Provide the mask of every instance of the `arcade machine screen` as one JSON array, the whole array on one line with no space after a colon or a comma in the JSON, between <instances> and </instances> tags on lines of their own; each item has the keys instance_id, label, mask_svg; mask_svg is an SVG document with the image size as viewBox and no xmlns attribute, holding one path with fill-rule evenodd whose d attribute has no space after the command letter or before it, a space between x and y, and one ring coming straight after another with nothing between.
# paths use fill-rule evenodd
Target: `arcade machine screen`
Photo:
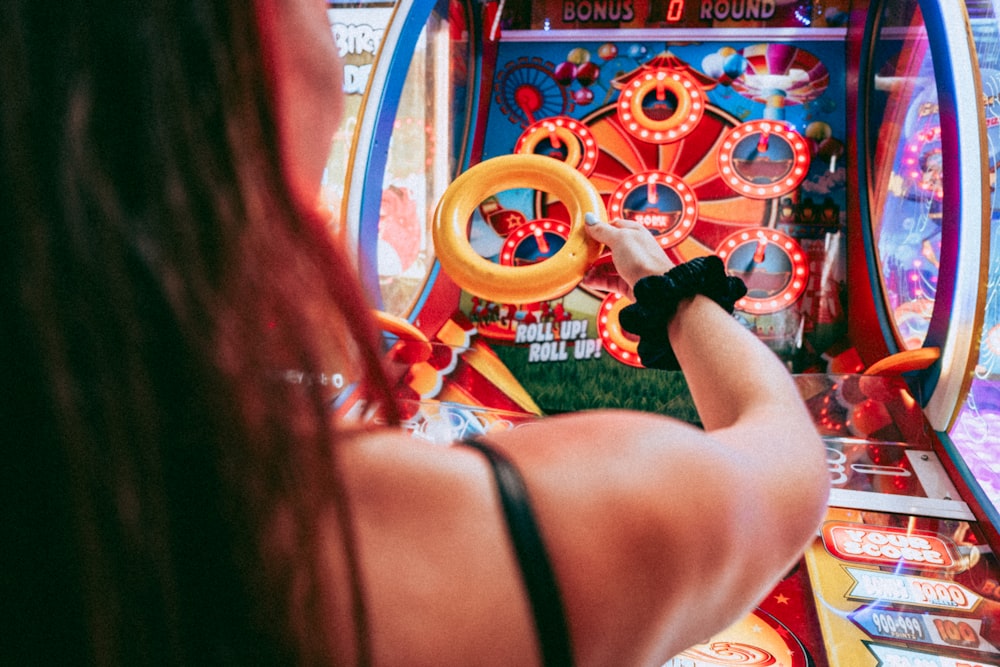
<instances>
[{"instance_id":1,"label":"arcade machine screen","mask_svg":"<svg viewBox=\"0 0 1000 667\"><path fill-rule=\"evenodd\" d=\"M588 180L607 216L635 219L651 230L670 259L677 263L714 253L723 258L729 273L743 277L750 291L736 306L738 317L796 371L826 370L831 351L842 343L846 317L842 299L844 272L846 93L844 12L827 8L819 16L804 15L798 5L767 3L552 2L507 4L494 66L491 102L482 132L482 161L510 155L544 155L569 165ZM682 386L668 374L641 372L636 340L618 326L617 313L628 302L622 295L599 288L601 273L613 271L607 254L597 257L584 276L565 290L499 295L465 285L459 307L547 413L599 406L634 407L692 417ZM501 189L478 203L472 213L470 243L477 254L505 266L528 266L553 260L567 241L572 211L559 195L520 186ZM500 187L505 179L492 170L490 177Z\"/></svg>"},{"instance_id":2,"label":"arcade machine screen","mask_svg":"<svg viewBox=\"0 0 1000 667\"><path fill-rule=\"evenodd\" d=\"M925 34L918 26L896 26L883 28L882 34L896 38L878 40L878 44L889 51L880 72L874 76L875 100L870 107L883 115L871 119L869 130L880 134L878 142L870 138L869 143L877 147L873 162L877 171L873 174L872 235L876 240L875 253L897 346L901 349L919 349L925 341L937 290L941 248L942 200L943 196L941 131L935 73L928 40L914 37Z\"/></svg>"},{"instance_id":3,"label":"arcade machine screen","mask_svg":"<svg viewBox=\"0 0 1000 667\"><path fill-rule=\"evenodd\" d=\"M942 131L958 114L939 103L938 81L953 79L948 71L935 70L934 44L917 3L887 3L881 11L878 32L873 42L868 115L870 218L866 229L871 239L871 256L879 276L889 338L897 350L915 350L926 344L939 345L941 309L951 325L975 331L967 350L968 368L957 368L967 384L955 404L947 405L940 429L955 461L976 479L983 496L979 502L994 513L1000 505L1000 467L996 466L1000 405L997 379L1000 375L1000 310L998 306L998 197L995 181L1000 142L1000 34L995 9L988 3L969 3L967 33L972 40L981 95L965 89L956 93L977 101L983 130L956 139L980 149L981 173L988 177L982 201L961 219L945 207L945 192L956 183L944 176L955 169L955 151L943 145ZM948 259L973 275L973 284L964 286L970 297L981 297L976 312L959 315L941 305L955 299L948 290L958 291ZM956 256L955 228L978 222L981 234L968 236L974 251ZM984 266L975 263L981 248Z\"/></svg>"},{"instance_id":4,"label":"arcade machine screen","mask_svg":"<svg viewBox=\"0 0 1000 667\"><path fill-rule=\"evenodd\" d=\"M982 310L982 325L971 385L958 415L949 431L949 437L981 487L988 503L993 506L995 515L1000 515L1000 434L1000 190L997 186L997 171L1000 166L1000 24L998 7L985 5L969 17L974 38L982 88L982 101L986 126L986 147L989 190L989 229L983 243L989 247L985 280L985 304Z\"/></svg>"}]
</instances>

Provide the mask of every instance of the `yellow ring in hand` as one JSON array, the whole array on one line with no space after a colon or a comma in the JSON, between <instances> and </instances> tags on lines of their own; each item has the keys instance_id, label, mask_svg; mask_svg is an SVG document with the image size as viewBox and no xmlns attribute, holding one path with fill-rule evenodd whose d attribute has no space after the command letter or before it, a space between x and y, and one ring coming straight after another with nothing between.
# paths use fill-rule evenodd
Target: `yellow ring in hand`
<instances>
[{"instance_id":1,"label":"yellow ring in hand","mask_svg":"<svg viewBox=\"0 0 1000 667\"><path fill-rule=\"evenodd\" d=\"M584 216L589 212L606 222L607 214L601 196L584 175L562 161L539 155L514 154L497 157L478 164L458 176L446 190L435 211L432 230L437 258L445 272L461 287L472 294L497 303L519 304L554 299L567 293L580 282L589 266L600 256L602 246L586 234ZM469 219L481 202L497 192L517 188L528 188L548 192L565 204L570 215L571 227L566 242L552 257L532 265L516 267L497 264L477 254L468 240Z\"/></svg>"}]
</instances>

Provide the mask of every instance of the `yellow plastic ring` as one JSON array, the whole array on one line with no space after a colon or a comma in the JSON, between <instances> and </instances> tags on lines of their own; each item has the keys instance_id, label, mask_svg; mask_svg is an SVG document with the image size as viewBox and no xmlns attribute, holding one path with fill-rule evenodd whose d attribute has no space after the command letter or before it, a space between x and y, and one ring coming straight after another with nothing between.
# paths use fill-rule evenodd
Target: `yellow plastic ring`
<instances>
[{"instance_id":1,"label":"yellow plastic ring","mask_svg":"<svg viewBox=\"0 0 1000 667\"><path fill-rule=\"evenodd\" d=\"M457 177L439 200L432 226L436 255L444 272L467 292L497 303L518 304L549 300L566 294L579 284L588 268L600 255L603 246L587 236L584 215L590 212L603 221L608 220L602 197L583 174L561 161L546 156L514 154L489 159L474 166ZM565 204L570 216L570 229L566 243L551 257L534 265L514 267L495 263L477 254L467 238L470 217L482 201L498 191L526 188L544 191Z\"/></svg>"}]
</instances>

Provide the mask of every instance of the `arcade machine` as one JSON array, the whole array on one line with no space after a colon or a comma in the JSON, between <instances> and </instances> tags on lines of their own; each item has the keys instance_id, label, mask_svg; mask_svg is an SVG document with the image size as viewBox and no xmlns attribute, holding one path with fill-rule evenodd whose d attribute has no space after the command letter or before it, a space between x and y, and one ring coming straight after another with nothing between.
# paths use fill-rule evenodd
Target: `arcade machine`
<instances>
[{"instance_id":1,"label":"arcade machine","mask_svg":"<svg viewBox=\"0 0 1000 667\"><path fill-rule=\"evenodd\" d=\"M877 568L842 567L848 578L831 563L844 559L830 531L842 529L835 521L824 526L822 550L815 546L806 556L817 597L825 602L819 613L830 662L848 664L997 664L996 631L1000 616L996 603L997 483L996 451L1000 441L997 425L997 206L995 180L998 120L996 105L999 13L991 1L951 6L949 2L872 2L861 37L857 83L857 191L860 224L851 238L851 338L871 372L881 368L905 371L910 396L918 398L925 419L920 423L959 493L924 493L937 507L873 517L869 506L863 524L905 526L909 536L948 538L957 549L957 566L921 567L857 560ZM965 502L967 519L946 518L942 502ZM914 439L903 431L907 455L915 454ZM837 599L840 590L849 590L850 603ZM840 508L831 507L830 518L839 519ZM867 651L878 663L860 661ZM981 568L983 555L995 564Z\"/></svg>"},{"instance_id":2,"label":"arcade machine","mask_svg":"<svg viewBox=\"0 0 1000 667\"><path fill-rule=\"evenodd\" d=\"M455 434L503 427L540 414L541 410L490 349L476 338L474 326L454 313L459 289L439 277L427 221L436 202L459 171L462 156L467 152L467 124L472 107L473 44L468 37L469 8L444 2L392 3L329 3L330 24L344 64L344 121L334 140L323 190L325 206L330 210L333 228L348 246L357 249L358 267L377 307L377 316L393 343L387 351L387 363L398 374L398 396L408 408L413 434L442 442L454 440ZM336 408L346 413L364 412L345 391Z\"/></svg>"},{"instance_id":3,"label":"arcade machine","mask_svg":"<svg viewBox=\"0 0 1000 667\"><path fill-rule=\"evenodd\" d=\"M995 555L998 493L996 359L1000 351L990 236L995 232L993 186L998 22L991 3L887 2L583 0L467 3L412 0L394 3L330 3L331 24L345 62L346 123L332 151L325 193L336 231L352 247L388 335L387 362L396 370L414 436L439 440L511 426L539 415L605 405L647 409L695 420L680 375L642 369L632 339L616 324L623 297L607 290L608 257L580 241L583 213L629 217L645 223L675 262L715 252L750 288L736 315L788 363L827 443L833 490L828 518L802 561L745 620L669 661L669 666L758 665L861 667L884 665L1000 665L1000 566ZM359 411L346 391L336 409Z\"/></svg>"}]
</instances>

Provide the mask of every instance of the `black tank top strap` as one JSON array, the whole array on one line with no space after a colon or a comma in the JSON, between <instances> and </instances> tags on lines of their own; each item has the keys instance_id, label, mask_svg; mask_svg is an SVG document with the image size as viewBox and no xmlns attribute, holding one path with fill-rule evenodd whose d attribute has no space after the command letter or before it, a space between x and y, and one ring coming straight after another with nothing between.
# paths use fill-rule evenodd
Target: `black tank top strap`
<instances>
[{"instance_id":1,"label":"black tank top strap","mask_svg":"<svg viewBox=\"0 0 1000 667\"><path fill-rule=\"evenodd\" d=\"M529 496L521 473L503 453L479 440L465 439L460 442L481 452L490 464L498 489L502 508L530 603L545 667L572 667L573 663L568 630L560 593L537 522L531 508Z\"/></svg>"}]
</instances>

